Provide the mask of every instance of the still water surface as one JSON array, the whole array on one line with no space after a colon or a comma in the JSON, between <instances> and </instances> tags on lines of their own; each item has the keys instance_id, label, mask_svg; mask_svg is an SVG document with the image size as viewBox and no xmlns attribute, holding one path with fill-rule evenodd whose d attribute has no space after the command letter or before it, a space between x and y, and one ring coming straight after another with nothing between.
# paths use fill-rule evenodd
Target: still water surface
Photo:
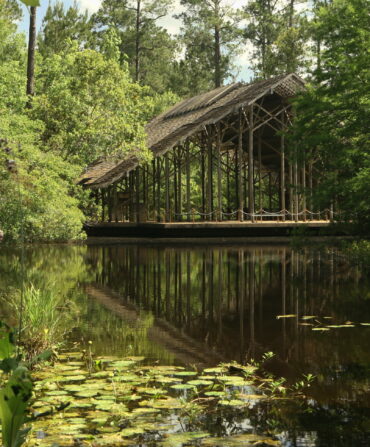
<instances>
[{"instance_id":1,"label":"still water surface","mask_svg":"<svg viewBox=\"0 0 370 447\"><path fill-rule=\"evenodd\" d=\"M287 246L172 246L123 245L113 244L82 246L32 246L26 253L28 279L38 287L50 285L76 304L77 316L71 339L85 343L90 339L96 355L144 355L149 363L192 365L198 367L213 366L220 362L235 360L241 363L260 358L265 353L271 351L277 355L265 367L293 383L305 374L312 373L317 378L310 390L308 402L284 404L276 403L260 403L246 421L241 414L233 430L241 430L249 424L261 431L274 430L285 446L331 447L370 446L370 326L363 325L370 322L370 279L358 266L352 265L329 248L293 250ZM19 284L19 253L5 247L0 250L0 291L4 296ZM216 435L222 426L227 431L231 421L209 421L209 427Z\"/></svg>"}]
</instances>

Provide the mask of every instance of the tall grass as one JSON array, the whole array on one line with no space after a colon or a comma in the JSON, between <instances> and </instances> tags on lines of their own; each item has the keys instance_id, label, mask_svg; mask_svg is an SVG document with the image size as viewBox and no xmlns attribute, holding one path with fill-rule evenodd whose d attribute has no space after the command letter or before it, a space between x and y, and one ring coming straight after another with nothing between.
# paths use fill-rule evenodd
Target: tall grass
<instances>
[{"instance_id":1,"label":"tall grass","mask_svg":"<svg viewBox=\"0 0 370 447\"><path fill-rule=\"evenodd\" d=\"M62 295L54 291L52 287L42 289L38 289L32 284L24 288L23 301L23 309L18 295L11 297L11 305L16 313L18 319L22 311L23 326L20 330L20 343L24 351L26 358L30 359L48 349L54 349L63 342L67 333L72 329L73 317L75 313L75 309L71 301L65 300Z\"/></svg>"}]
</instances>

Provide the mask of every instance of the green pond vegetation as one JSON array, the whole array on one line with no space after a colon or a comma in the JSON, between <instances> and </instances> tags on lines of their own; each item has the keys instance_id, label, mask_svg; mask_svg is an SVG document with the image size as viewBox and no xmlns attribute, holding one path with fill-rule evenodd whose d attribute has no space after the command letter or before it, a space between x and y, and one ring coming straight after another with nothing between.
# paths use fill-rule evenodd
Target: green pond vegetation
<instances>
[{"instance_id":1,"label":"green pond vegetation","mask_svg":"<svg viewBox=\"0 0 370 447\"><path fill-rule=\"evenodd\" d=\"M205 415L212 414L213 418L228 416L231 420L235 412L248 413L258 401L302 398L304 390L314 378L309 375L292 387L286 386L284 379L275 379L264 371L260 364L254 363L244 366L233 363L197 371L178 366L146 365L143 357L92 357L91 344L84 352L75 351L61 353L55 362L34 372L35 386L31 412L35 416L46 415L33 423L27 445L33 446L57 444L62 446L73 445L78 441L80 445L149 445L168 446L197 445L216 446L281 445L277 439L250 431L221 438L212 436L206 429ZM268 353L265 360L274 354Z\"/></svg>"}]
</instances>

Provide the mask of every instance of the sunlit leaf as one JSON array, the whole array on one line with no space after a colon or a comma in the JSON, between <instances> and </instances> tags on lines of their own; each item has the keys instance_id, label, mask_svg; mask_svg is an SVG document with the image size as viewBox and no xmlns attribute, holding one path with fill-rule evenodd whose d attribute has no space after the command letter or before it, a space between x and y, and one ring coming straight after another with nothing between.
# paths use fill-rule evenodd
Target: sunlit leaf
<instances>
[{"instance_id":1,"label":"sunlit leaf","mask_svg":"<svg viewBox=\"0 0 370 447\"><path fill-rule=\"evenodd\" d=\"M33 6L35 7L40 6L40 0L20 0L21 2L27 6Z\"/></svg>"}]
</instances>

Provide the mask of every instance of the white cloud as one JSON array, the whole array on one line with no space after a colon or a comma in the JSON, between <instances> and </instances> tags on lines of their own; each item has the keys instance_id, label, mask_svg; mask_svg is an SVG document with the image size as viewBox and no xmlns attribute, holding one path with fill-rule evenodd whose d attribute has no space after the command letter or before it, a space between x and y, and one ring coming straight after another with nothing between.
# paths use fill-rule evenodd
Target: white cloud
<instances>
[{"instance_id":1,"label":"white cloud","mask_svg":"<svg viewBox=\"0 0 370 447\"><path fill-rule=\"evenodd\" d=\"M86 10L90 13L92 13L96 12L99 8L102 2L102 0L79 0L78 2L82 10Z\"/></svg>"}]
</instances>

